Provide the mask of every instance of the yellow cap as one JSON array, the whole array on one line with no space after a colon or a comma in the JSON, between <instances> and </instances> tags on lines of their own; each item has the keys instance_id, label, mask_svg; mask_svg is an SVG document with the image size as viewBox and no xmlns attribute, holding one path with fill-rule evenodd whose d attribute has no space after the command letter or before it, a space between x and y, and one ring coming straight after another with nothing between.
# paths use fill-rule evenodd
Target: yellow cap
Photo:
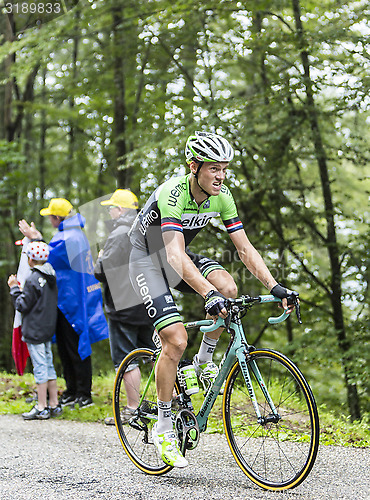
<instances>
[{"instance_id":1,"label":"yellow cap","mask_svg":"<svg viewBox=\"0 0 370 500\"><path fill-rule=\"evenodd\" d=\"M130 190L126 189L117 189L113 194L109 200L102 201L100 205L107 206L117 206L123 208L138 209L138 199Z\"/></svg>"},{"instance_id":2,"label":"yellow cap","mask_svg":"<svg viewBox=\"0 0 370 500\"><path fill-rule=\"evenodd\" d=\"M65 217L69 214L73 207L71 203L67 200L62 198L52 198L49 203L48 207L40 210L40 214L43 216L52 215L58 216Z\"/></svg>"}]
</instances>

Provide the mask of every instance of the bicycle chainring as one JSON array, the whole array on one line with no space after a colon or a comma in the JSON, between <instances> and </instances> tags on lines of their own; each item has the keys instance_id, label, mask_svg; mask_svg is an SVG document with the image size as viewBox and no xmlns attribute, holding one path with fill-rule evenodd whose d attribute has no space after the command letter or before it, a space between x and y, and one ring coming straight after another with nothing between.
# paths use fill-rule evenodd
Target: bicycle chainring
<instances>
[{"instance_id":1,"label":"bicycle chainring","mask_svg":"<svg viewBox=\"0 0 370 500\"><path fill-rule=\"evenodd\" d=\"M194 449L197 445L199 441L200 436L200 432L198 422L194 414L190 411L186 409L181 409L176 415L175 424L175 428L179 439L181 451L190 450Z\"/></svg>"}]
</instances>

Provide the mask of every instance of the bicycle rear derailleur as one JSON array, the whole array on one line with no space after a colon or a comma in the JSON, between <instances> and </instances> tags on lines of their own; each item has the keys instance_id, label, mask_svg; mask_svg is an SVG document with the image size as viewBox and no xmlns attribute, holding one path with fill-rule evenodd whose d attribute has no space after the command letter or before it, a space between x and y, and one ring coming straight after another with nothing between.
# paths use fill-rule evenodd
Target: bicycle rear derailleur
<instances>
[{"instance_id":1,"label":"bicycle rear derailleur","mask_svg":"<svg viewBox=\"0 0 370 500\"><path fill-rule=\"evenodd\" d=\"M194 449L197 445L199 441L200 434L199 427L197 420L194 414L190 411L186 409L180 409L176 415L175 424L175 428L179 438L180 444L180 449L183 451L187 449L190 450Z\"/></svg>"}]
</instances>

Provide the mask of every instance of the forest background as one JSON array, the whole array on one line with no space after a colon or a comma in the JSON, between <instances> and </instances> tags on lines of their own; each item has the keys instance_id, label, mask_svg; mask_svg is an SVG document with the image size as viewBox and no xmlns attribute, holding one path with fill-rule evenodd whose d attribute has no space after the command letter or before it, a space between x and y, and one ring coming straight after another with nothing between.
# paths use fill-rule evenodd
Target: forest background
<instances>
[{"instance_id":1,"label":"forest background","mask_svg":"<svg viewBox=\"0 0 370 500\"><path fill-rule=\"evenodd\" d=\"M299 326L294 316L279 327L267 326L266 319L277 311L254 307L243 321L250 344L275 348L292 357L309 379L319 404L353 420L370 417L369 281L369 196L370 50L369 5L367 1L263 0L240 1L156 0L55 0L4 4L0 16L0 221L2 232L0 247L0 369L15 373L11 353L13 311L6 282L17 266L20 250L13 243L20 238L18 220L33 220L48 241L53 231L38 212L53 197L66 197L78 209L120 188L131 188L143 203L156 186L173 175L185 174L184 147L187 136L199 129L220 133L230 141L236 152L226 182L231 187L248 236L264 258L276 279L301 293L303 325ZM214 220L195 240L192 249L219 260L234 275L241 293L255 295L266 291L243 267L218 220ZM107 342L94 345L94 373L113 371ZM186 320L203 317L203 301L192 296L178 296ZM91 244L94 256L103 242L92 237ZM195 349L200 337L190 337L189 350Z\"/></svg>"}]
</instances>

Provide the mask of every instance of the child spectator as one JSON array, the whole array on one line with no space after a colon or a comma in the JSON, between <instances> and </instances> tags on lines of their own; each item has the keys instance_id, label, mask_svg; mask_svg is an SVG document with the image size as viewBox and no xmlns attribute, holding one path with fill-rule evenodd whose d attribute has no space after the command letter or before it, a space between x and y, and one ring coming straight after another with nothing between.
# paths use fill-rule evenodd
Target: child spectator
<instances>
[{"instance_id":1,"label":"child spectator","mask_svg":"<svg viewBox=\"0 0 370 500\"><path fill-rule=\"evenodd\" d=\"M15 309L22 313L22 340L26 342L31 358L37 390L38 403L28 412L21 415L26 420L44 420L62 414L62 408L58 406L57 377L53 364L53 359L51 347L51 340L55 332L57 315L57 291L55 271L48 261L49 249L47 244L41 241L32 241L27 247L28 263L31 269L31 274L26 280L22 292L18 285L16 275L9 276L8 284ZM47 392L49 396L49 407L47 403Z\"/></svg>"}]
</instances>

